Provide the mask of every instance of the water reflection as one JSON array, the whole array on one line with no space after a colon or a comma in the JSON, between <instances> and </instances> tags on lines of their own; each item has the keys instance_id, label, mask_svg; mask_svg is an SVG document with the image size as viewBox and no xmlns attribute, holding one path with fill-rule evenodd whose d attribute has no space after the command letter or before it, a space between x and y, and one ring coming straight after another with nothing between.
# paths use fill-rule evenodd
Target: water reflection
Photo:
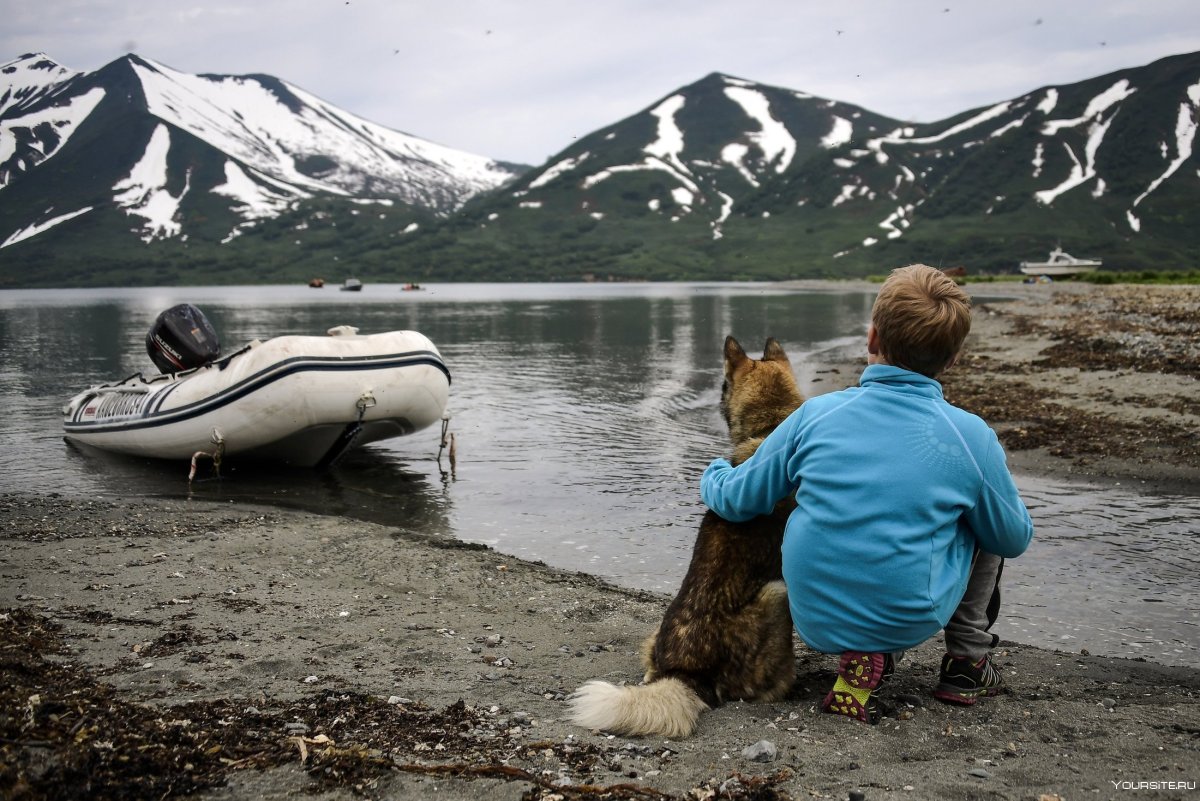
<instances>
[{"instance_id":1,"label":"water reflection","mask_svg":"<svg viewBox=\"0 0 1200 801\"><path fill-rule=\"evenodd\" d=\"M386 451L359 450L348 455L334 467L324 472L267 464L226 461L218 477L209 466L202 466L194 482L187 482L188 464L107 453L84 444L64 442L67 470L91 484L86 489L89 494L128 494L127 488L136 487L135 496L173 498L185 497L214 502L270 505L322 514L344 516L423 533L454 536L449 520L451 501L448 482L437 469L420 462L410 464ZM75 492L83 488L73 483L59 491Z\"/></svg>"},{"instance_id":2,"label":"water reflection","mask_svg":"<svg viewBox=\"0 0 1200 801\"><path fill-rule=\"evenodd\" d=\"M685 572L702 509L696 486L705 463L728 448L718 409L723 337L732 332L753 352L774 335L790 353L804 386L807 353L862 340L872 297L864 293L797 294L757 285L464 285L413 292L373 285L356 294L299 287L0 292L0 471L6 489L91 495L187 497L186 465L123 458L66 446L61 439L60 406L77 388L150 369L144 334L160 310L183 301L197 303L213 321L227 353L247 340L287 334L319 334L338 324L356 325L364 333L407 328L423 331L438 345L453 375L450 410L458 445L457 477L444 479L436 462L440 431L373 444L323 474L227 461L223 480L196 482L190 495L210 501L280 505L485 543L507 553L604 576L626 586L671 592ZM1039 530L1030 554L1009 563L1003 637L1036 644L1198 665L1197 521L1200 499L1100 490L1021 478Z\"/></svg>"}]
</instances>

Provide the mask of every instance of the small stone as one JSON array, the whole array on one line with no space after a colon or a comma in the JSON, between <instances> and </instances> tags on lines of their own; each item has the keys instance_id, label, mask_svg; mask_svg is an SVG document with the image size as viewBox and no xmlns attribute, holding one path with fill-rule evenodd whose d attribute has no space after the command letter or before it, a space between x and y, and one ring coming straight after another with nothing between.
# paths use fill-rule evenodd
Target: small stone
<instances>
[{"instance_id":1,"label":"small stone","mask_svg":"<svg viewBox=\"0 0 1200 801\"><path fill-rule=\"evenodd\" d=\"M520 711L512 713L512 720L514 724L525 726L532 724L532 717L529 712Z\"/></svg>"},{"instance_id":2,"label":"small stone","mask_svg":"<svg viewBox=\"0 0 1200 801\"><path fill-rule=\"evenodd\" d=\"M991 774L984 768L976 767L978 768L973 768L968 771L968 775L982 779L987 779L991 778Z\"/></svg>"},{"instance_id":3,"label":"small stone","mask_svg":"<svg viewBox=\"0 0 1200 801\"><path fill-rule=\"evenodd\" d=\"M732 777L722 782L718 789L718 793L719 797L731 798L743 795L744 789L742 784L737 777Z\"/></svg>"},{"instance_id":4,"label":"small stone","mask_svg":"<svg viewBox=\"0 0 1200 801\"><path fill-rule=\"evenodd\" d=\"M743 757L756 762L774 762L777 758L777 748L773 742L766 740L761 740L745 748L742 753Z\"/></svg>"},{"instance_id":5,"label":"small stone","mask_svg":"<svg viewBox=\"0 0 1200 801\"><path fill-rule=\"evenodd\" d=\"M1117 703L1116 700L1110 697L1105 697L1100 701L1100 705L1106 709L1111 710L1115 707Z\"/></svg>"},{"instance_id":6,"label":"small stone","mask_svg":"<svg viewBox=\"0 0 1200 801\"><path fill-rule=\"evenodd\" d=\"M304 722L290 722L285 724L285 730L294 733L304 733L308 732L309 728Z\"/></svg>"},{"instance_id":7,"label":"small stone","mask_svg":"<svg viewBox=\"0 0 1200 801\"><path fill-rule=\"evenodd\" d=\"M387 700L388 705L406 705L412 703L411 699L395 695L391 695Z\"/></svg>"},{"instance_id":8,"label":"small stone","mask_svg":"<svg viewBox=\"0 0 1200 801\"><path fill-rule=\"evenodd\" d=\"M866 801L866 797L865 792L858 790L852 790L849 794L848 801Z\"/></svg>"},{"instance_id":9,"label":"small stone","mask_svg":"<svg viewBox=\"0 0 1200 801\"><path fill-rule=\"evenodd\" d=\"M320 679L315 675L311 675L304 678L304 683L310 684L317 683Z\"/></svg>"}]
</instances>

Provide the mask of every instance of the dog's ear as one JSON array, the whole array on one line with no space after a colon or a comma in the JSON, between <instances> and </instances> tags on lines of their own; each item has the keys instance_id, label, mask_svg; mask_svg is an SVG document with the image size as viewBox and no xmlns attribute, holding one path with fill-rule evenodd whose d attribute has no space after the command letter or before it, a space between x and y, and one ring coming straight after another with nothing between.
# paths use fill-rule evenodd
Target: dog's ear
<instances>
[{"instance_id":1,"label":"dog's ear","mask_svg":"<svg viewBox=\"0 0 1200 801\"><path fill-rule=\"evenodd\" d=\"M726 377L732 375L735 371L749 360L749 358L736 339L732 336L727 336L724 346L724 364Z\"/></svg>"},{"instance_id":2,"label":"dog's ear","mask_svg":"<svg viewBox=\"0 0 1200 801\"><path fill-rule=\"evenodd\" d=\"M770 361L781 361L790 363L787 356L779 342L775 338L771 337L766 340L763 358L763 360Z\"/></svg>"}]
</instances>

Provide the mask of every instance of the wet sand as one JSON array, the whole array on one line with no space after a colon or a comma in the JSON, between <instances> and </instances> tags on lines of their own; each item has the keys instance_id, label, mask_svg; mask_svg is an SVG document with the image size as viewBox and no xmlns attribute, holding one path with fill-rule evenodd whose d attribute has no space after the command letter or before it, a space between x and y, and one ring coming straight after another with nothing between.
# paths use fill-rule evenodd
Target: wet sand
<instances>
[{"instance_id":1,"label":"wet sand","mask_svg":"<svg viewBox=\"0 0 1200 801\"><path fill-rule=\"evenodd\" d=\"M1004 641L994 654L1008 692L967 709L932 701L941 643L937 639L909 653L884 696L891 707L881 726L868 727L815 711L833 679L834 659L796 646L798 681L789 699L775 704L732 703L704 715L696 736L682 741L619 738L576 728L563 721L565 695L589 678L638 681L637 647L661 616L668 599L406 529L274 509L195 501L91 500L58 496L49 488L40 496L0 495L0 797L9 798L475 798L774 798L961 799L1194 798L1200 785L1200 670L1034 648ZM1200 492L1197 344L1200 292L1195 288L973 285L975 296L1009 294L1011 301L980 303L965 359L945 381L947 396L997 424L1015 469ZM827 353L807 392L839 388L858 378L858 353ZM757 762L746 750L763 740L774 745L774 759Z\"/></svg>"}]
</instances>

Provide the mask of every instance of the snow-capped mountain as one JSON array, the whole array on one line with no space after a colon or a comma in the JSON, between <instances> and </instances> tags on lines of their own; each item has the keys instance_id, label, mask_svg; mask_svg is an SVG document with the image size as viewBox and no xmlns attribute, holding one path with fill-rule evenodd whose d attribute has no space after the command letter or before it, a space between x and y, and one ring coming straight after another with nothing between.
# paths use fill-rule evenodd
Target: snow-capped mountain
<instances>
[{"instance_id":1,"label":"snow-capped mountain","mask_svg":"<svg viewBox=\"0 0 1200 801\"><path fill-rule=\"evenodd\" d=\"M520 209L560 208L544 200L566 187L579 192L578 209L599 221L634 197L627 191L630 185L645 186L636 199L643 211L673 222L696 215L711 229L711 238L719 240L731 216L743 214L742 205L763 190L830 158L858 132L887 130L898 123L859 107L714 72L695 84L679 89L643 111L585 138L543 167L529 172L511 187L511 195Z\"/></svg>"},{"instance_id":2,"label":"snow-capped mountain","mask_svg":"<svg viewBox=\"0 0 1200 801\"><path fill-rule=\"evenodd\" d=\"M509 187L504 199L486 196L485 222L495 237L567 215L594 221L593 237L604 228L657 220L682 229L699 262L711 264L714 276L739 271L733 251L751 249L797 272L816 262L833 274L922 259L996 267L1043 255L1058 242L1124 256L1151 244L1180 266L1196 236L1178 224L1182 211L1200 198L1193 147L1200 110L1200 55L1191 53L1071 85L1045 88L935 123L904 123L837 101L716 73L678 90L644 110L586 138ZM697 226L713 244L699 249Z\"/></svg>"},{"instance_id":3,"label":"snow-capped mountain","mask_svg":"<svg viewBox=\"0 0 1200 801\"><path fill-rule=\"evenodd\" d=\"M191 75L131 54L89 74L66 69L41 53L0 65L0 248L34 238L55 227L101 211L119 210L128 228L145 242L174 238L214 237L225 240L289 209L299 201L325 196L449 213L472 196L509 182L521 169L385 128L331 105L293 85L269 76ZM197 217L221 219L221 226L192 224Z\"/></svg>"},{"instance_id":4,"label":"snow-capped mountain","mask_svg":"<svg viewBox=\"0 0 1200 801\"><path fill-rule=\"evenodd\" d=\"M570 280L588 276L651 279L764 279L863 276L915 261L980 271L1015 272L1020 260L1041 260L1054 247L1104 260L1105 269L1194 268L1200 233L1190 214L1200 200L1200 177L1194 147L1200 111L1200 53L1193 52L1068 85L1045 87L934 123L907 123L835 100L716 72L574 142L543 165L528 171L455 152L363 121L275 78L185 75L132 55L91 74L72 73L44 57L25 57L0 70L0 285L84 285L110 282L291 281L344 268L369 281Z\"/></svg>"}]
</instances>

